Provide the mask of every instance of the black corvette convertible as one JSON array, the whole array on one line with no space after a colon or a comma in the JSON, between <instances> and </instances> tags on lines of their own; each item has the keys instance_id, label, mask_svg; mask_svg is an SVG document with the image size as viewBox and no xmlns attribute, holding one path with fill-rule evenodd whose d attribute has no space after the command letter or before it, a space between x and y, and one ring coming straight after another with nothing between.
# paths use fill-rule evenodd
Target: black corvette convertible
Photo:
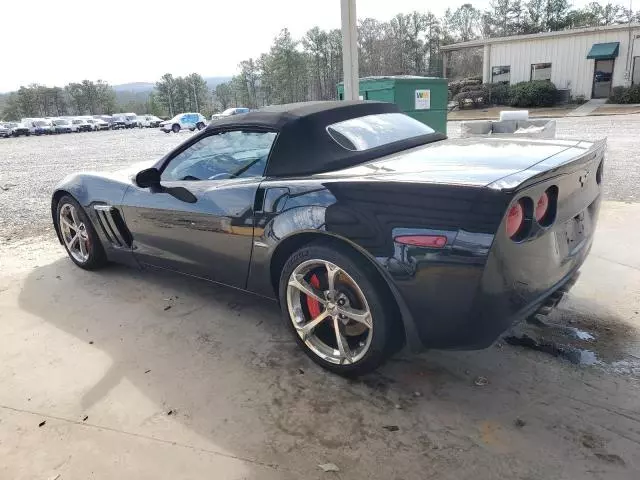
<instances>
[{"instance_id":1,"label":"black corvette convertible","mask_svg":"<svg viewBox=\"0 0 640 480\"><path fill-rule=\"evenodd\" d=\"M574 281L590 249L599 211L605 142L545 141L509 137L451 140L402 113L392 104L372 102L313 102L271 107L217 121L151 165L109 174L82 173L69 176L56 188L50 205L57 234L73 262L84 269L96 269L111 261L167 269L235 287L278 300L286 323L301 346L314 361L339 374L353 375L372 370L405 344L412 350L423 348L473 349L486 347L514 322L537 313L548 313Z\"/></svg>"}]
</instances>

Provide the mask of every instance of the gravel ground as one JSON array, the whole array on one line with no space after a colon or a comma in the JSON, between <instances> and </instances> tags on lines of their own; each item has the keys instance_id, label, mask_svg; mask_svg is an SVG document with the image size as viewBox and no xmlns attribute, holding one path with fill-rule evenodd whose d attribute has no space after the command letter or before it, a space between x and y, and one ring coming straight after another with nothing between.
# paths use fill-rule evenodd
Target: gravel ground
<instances>
[{"instance_id":1,"label":"gravel ground","mask_svg":"<svg viewBox=\"0 0 640 480\"><path fill-rule=\"evenodd\" d=\"M49 233L51 229L49 202L51 191L58 182L68 174L83 170L116 170L140 161L156 159L187 138L192 133L166 134L156 129L126 130L39 137L1 139L0 147L0 242ZM593 140L608 136L609 151L606 172L605 199L634 202L640 201L637 186L640 182L640 115L606 116L558 119L558 136L562 138L577 138ZM459 137L460 122L449 122L449 136Z\"/></svg>"}]
</instances>

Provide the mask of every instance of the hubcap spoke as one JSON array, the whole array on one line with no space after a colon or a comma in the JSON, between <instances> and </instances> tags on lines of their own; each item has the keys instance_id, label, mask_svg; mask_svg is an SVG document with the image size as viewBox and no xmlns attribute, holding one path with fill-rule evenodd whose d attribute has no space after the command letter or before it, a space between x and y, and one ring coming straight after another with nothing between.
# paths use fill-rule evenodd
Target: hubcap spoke
<instances>
[{"instance_id":1,"label":"hubcap spoke","mask_svg":"<svg viewBox=\"0 0 640 480\"><path fill-rule=\"evenodd\" d=\"M80 238L78 233L76 233L69 242L69 248L74 248L76 243L79 242Z\"/></svg>"},{"instance_id":2,"label":"hubcap spoke","mask_svg":"<svg viewBox=\"0 0 640 480\"><path fill-rule=\"evenodd\" d=\"M75 209L73 206L70 206L70 211L71 217L73 221L74 225L76 225L76 226L80 224L80 222Z\"/></svg>"},{"instance_id":3,"label":"hubcap spoke","mask_svg":"<svg viewBox=\"0 0 640 480\"><path fill-rule=\"evenodd\" d=\"M61 216L61 223L62 223L67 227L75 231L77 227L73 224L67 220L68 219L63 216Z\"/></svg>"},{"instance_id":4,"label":"hubcap spoke","mask_svg":"<svg viewBox=\"0 0 640 480\"><path fill-rule=\"evenodd\" d=\"M324 305L326 304L326 300L322 297L320 293L316 293L315 289L303 279L303 276L293 274L289 281L289 286L295 288L303 293L308 296Z\"/></svg>"},{"instance_id":5,"label":"hubcap spoke","mask_svg":"<svg viewBox=\"0 0 640 480\"><path fill-rule=\"evenodd\" d=\"M335 288L335 279L340 270L337 266L331 263L327 262L326 261L325 265L327 272L328 288L330 292L334 292Z\"/></svg>"},{"instance_id":6,"label":"hubcap spoke","mask_svg":"<svg viewBox=\"0 0 640 480\"><path fill-rule=\"evenodd\" d=\"M333 317L333 325L336 337L337 346L340 353L340 357L341 363L352 363L352 357L350 349L348 343L346 339L342 334L340 330L340 323L337 317Z\"/></svg>"},{"instance_id":7,"label":"hubcap spoke","mask_svg":"<svg viewBox=\"0 0 640 480\"><path fill-rule=\"evenodd\" d=\"M329 317L329 314L326 310L319 315L315 318L307 323L301 326L296 326L294 327L301 333L303 341L307 338L319 324Z\"/></svg>"},{"instance_id":8,"label":"hubcap spoke","mask_svg":"<svg viewBox=\"0 0 640 480\"><path fill-rule=\"evenodd\" d=\"M86 240L82 238L80 238L79 241L79 246L81 254L83 257L87 257L88 253L87 247L86 244Z\"/></svg>"},{"instance_id":9,"label":"hubcap spoke","mask_svg":"<svg viewBox=\"0 0 640 480\"><path fill-rule=\"evenodd\" d=\"M358 310L347 307L338 306L337 309L338 313L352 320L363 324L369 328L372 328L371 316L368 310Z\"/></svg>"}]
</instances>

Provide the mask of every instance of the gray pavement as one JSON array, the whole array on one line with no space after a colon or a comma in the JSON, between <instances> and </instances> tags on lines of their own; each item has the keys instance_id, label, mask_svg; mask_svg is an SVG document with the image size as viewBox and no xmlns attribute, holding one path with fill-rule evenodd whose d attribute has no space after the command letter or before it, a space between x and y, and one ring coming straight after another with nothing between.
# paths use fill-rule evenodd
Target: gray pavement
<instances>
[{"instance_id":1,"label":"gray pavement","mask_svg":"<svg viewBox=\"0 0 640 480\"><path fill-rule=\"evenodd\" d=\"M640 204L605 203L594 248L573 291L548 318L554 327L526 327L556 347L553 355L500 343L478 352L429 352L415 356L400 354L376 373L357 380L346 380L321 370L302 353L284 327L275 304L196 280L115 266L99 272L86 272L74 266L57 243L30 238L0 246L0 475L2 479L259 479L474 479L636 479L640 477L640 357L639 340L640 262L634 252L640 238L640 229L627 219L640 216ZM559 355L571 348L592 353L593 365L576 365ZM317 465L331 462L341 470L325 474ZM581 331L583 341L571 335Z\"/></svg>"}]
</instances>

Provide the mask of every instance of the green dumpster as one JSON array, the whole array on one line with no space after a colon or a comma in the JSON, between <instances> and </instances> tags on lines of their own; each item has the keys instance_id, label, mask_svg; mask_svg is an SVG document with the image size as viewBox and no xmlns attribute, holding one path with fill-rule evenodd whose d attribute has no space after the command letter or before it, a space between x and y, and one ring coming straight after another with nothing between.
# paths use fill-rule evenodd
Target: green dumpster
<instances>
[{"instance_id":1,"label":"green dumpster","mask_svg":"<svg viewBox=\"0 0 640 480\"><path fill-rule=\"evenodd\" d=\"M435 77L405 76L381 76L379 77L366 77L359 80L359 94L361 99L382 101L394 103L408 115L426 124L435 130L446 134L448 93L447 79ZM344 98L344 85L342 81L337 87L339 100Z\"/></svg>"}]
</instances>

